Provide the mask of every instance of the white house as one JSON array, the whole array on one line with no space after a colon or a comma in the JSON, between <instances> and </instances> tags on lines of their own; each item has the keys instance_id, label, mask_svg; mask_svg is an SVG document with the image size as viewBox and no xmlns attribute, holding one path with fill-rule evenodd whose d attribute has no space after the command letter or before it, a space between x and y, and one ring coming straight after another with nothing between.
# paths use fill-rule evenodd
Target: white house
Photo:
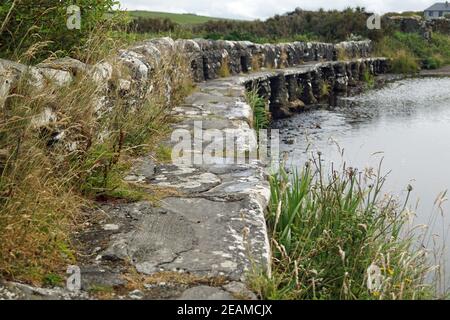
<instances>
[{"instance_id":1,"label":"white house","mask_svg":"<svg viewBox=\"0 0 450 320\"><path fill-rule=\"evenodd\" d=\"M432 20L442 18L446 16L446 15L450 15L450 5L448 1L440 3L437 3L433 5L424 11L425 16L426 20Z\"/></svg>"}]
</instances>

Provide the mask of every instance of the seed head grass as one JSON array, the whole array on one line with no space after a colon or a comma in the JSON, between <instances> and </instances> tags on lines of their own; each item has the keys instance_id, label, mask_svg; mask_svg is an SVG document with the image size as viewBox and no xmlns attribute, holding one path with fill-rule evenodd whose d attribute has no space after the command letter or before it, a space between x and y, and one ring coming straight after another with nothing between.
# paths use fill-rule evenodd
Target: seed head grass
<instances>
[{"instance_id":1,"label":"seed head grass","mask_svg":"<svg viewBox=\"0 0 450 320\"><path fill-rule=\"evenodd\" d=\"M333 300L426 299L438 296L432 283L425 281L436 272L436 267L430 264L430 252L417 245L416 238L407 231L409 215L405 206L400 205L390 196L383 194L382 190L386 177L372 171L361 172L344 166L341 170L325 174L320 159L308 162L302 170L289 174L283 169L270 177L271 197L267 220L270 234L273 257L271 275L254 271L249 277L249 282L254 290L264 299ZM369 286L369 267L380 270L378 286Z\"/></svg>"}]
</instances>

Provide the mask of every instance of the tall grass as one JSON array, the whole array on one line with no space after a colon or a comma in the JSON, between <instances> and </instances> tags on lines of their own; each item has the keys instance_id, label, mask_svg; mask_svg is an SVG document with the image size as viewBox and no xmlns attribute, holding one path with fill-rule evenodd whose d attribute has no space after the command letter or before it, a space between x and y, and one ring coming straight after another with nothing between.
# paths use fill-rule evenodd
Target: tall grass
<instances>
[{"instance_id":1,"label":"tall grass","mask_svg":"<svg viewBox=\"0 0 450 320\"><path fill-rule=\"evenodd\" d=\"M258 131L261 129L267 129L270 124L270 112L268 111L266 102L258 93L257 89L253 89L246 92L246 99L248 103L252 109L253 113L253 129Z\"/></svg>"},{"instance_id":2,"label":"tall grass","mask_svg":"<svg viewBox=\"0 0 450 320\"><path fill-rule=\"evenodd\" d=\"M373 88L375 85L375 78L368 70L365 70L364 74L363 72L363 79L365 83L366 83L369 88Z\"/></svg>"},{"instance_id":3,"label":"tall grass","mask_svg":"<svg viewBox=\"0 0 450 320\"><path fill-rule=\"evenodd\" d=\"M416 73L420 70L420 66L419 61L415 56L408 53L407 51L403 50L399 50L399 51L395 53L392 57L393 58L392 63L392 72L396 73L405 74L412 74Z\"/></svg>"},{"instance_id":4,"label":"tall grass","mask_svg":"<svg viewBox=\"0 0 450 320\"><path fill-rule=\"evenodd\" d=\"M56 1L38 0L7 0L0 3L0 57L25 63L29 61L35 63L46 59L50 56L59 57L69 55L73 56L81 47L87 47L93 33L105 35L117 27L126 28L128 19L125 13L117 10L112 14L108 14L117 3L113 0L100 0L93 2L89 0L79 0L75 1L65 0ZM66 24L68 16L66 7L75 4L82 8L90 8L82 12L82 22L80 30L69 30ZM105 43L105 48L109 44ZM108 29L104 28L109 25Z\"/></svg>"},{"instance_id":5,"label":"tall grass","mask_svg":"<svg viewBox=\"0 0 450 320\"><path fill-rule=\"evenodd\" d=\"M7 99L0 118L0 149L6 156L0 172L0 275L6 278L40 284L51 275L63 273L66 265L76 262L76 251L71 242L71 234L83 225L80 212L91 205L97 197L128 197L132 200L142 192L125 183L122 179L131 157L157 148L159 139L168 131L172 120L170 113L172 107L180 103L191 88L190 71L187 61L177 52L166 52L146 85L151 89L143 96L139 87L135 85L127 72L115 58L108 59L117 71L108 83L108 107L99 111L98 100L106 93L104 88L93 81L89 73L78 74L72 83L62 87L57 87L48 81L42 89L37 90L30 86L28 75L24 76ZM51 110L57 117L45 125L36 125L37 121L46 110ZM119 80L129 80L132 84L129 93L121 92ZM93 62L104 54L100 52L90 52L88 60ZM100 35L91 41L93 48L98 47ZM55 134L61 134L58 141Z\"/></svg>"},{"instance_id":6,"label":"tall grass","mask_svg":"<svg viewBox=\"0 0 450 320\"><path fill-rule=\"evenodd\" d=\"M405 231L408 220L408 215L405 207L395 202L392 197L383 195L382 190L385 178L372 171L359 172L351 168L344 168L340 171L334 171L329 175L325 175L320 158L306 165L302 171L289 175L283 170L270 177L271 199L267 221L272 239L273 265L272 275L256 275L250 277L251 286L264 298L272 299L421 299L434 297L432 285L425 285L425 278L434 268L427 263L427 253L424 249L416 247L412 234ZM368 288L368 271L370 266L377 266L381 271L380 286Z\"/></svg>"}]
</instances>

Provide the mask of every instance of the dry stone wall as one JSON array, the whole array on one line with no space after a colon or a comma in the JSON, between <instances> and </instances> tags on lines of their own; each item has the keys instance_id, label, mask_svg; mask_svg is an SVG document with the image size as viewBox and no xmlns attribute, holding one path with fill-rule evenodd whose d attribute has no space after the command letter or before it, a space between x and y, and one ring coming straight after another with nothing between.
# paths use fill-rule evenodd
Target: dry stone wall
<instances>
[{"instance_id":1,"label":"dry stone wall","mask_svg":"<svg viewBox=\"0 0 450 320\"><path fill-rule=\"evenodd\" d=\"M146 91L145 85L151 78L162 58L168 51L175 52L181 52L186 55L191 67L194 80L198 82L219 78L225 70L231 75L256 71L262 68L274 69L294 67L303 63L313 61L329 61L336 60L340 54L344 55L349 58L366 57L370 56L372 49L371 41L351 42L346 42L335 44L313 42L309 43L301 42L278 44L255 44L250 42L216 41L200 39L194 40L179 40L175 41L169 38L162 38L145 41L118 53L119 66L129 68L131 79L121 79L120 84L122 91L127 92L133 84L141 89L141 95ZM48 81L60 86L68 84L80 73L88 72L95 81L108 88L116 66L104 61L91 66L71 58L63 58L33 66L26 66L22 64L0 59L0 108L4 104L6 97L13 91L21 75L28 73L30 78L29 82L33 88L39 91Z\"/></svg>"},{"instance_id":2,"label":"dry stone wall","mask_svg":"<svg viewBox=\"0 0 450 320\"><path fill-rule=\"evenodd\" d=\"M425 20L421 17L417 16L406 17L402 16L394 16L388 18L385 22L390 25L396 30L407 33L418 33L426 38L430 37L432 32L437 32L445 34L450 34L450 19L444 19L446 18L430 20Z\"/></svg>"}]
</instances>

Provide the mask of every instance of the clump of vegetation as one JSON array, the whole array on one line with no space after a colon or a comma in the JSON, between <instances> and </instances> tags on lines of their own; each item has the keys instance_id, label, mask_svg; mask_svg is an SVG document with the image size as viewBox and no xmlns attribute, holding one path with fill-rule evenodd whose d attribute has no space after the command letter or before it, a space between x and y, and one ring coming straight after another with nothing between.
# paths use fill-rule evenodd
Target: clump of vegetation
<instances>
[{"instance_id":1,"label":"clump of vegetation","mask_svg":"<svg viewBox=\"0 0 450 320\"><path fill-rule=\"evenodd\" d=\"M367 13L364 8L356 7L358 8L349 8L342 11L334 10L330 10L308 11L300 9L281 15L277 15L264 21L235 21L229 20L209 21L203 24L192 26L193 33L212 39L237 40L235 41L246 40L259 43L272 42L316 40L331 41L344 41L352 34L360 35L366 38L369 37L373 39L379 38L382 34L380 30L368 30L366 27Z\"/></svg>"},{"instance_id":2,"label":"clump of vegetation","mask_svg":"<svg viewBox=\"0 0 450 320\"><path fill-rule=\"evenodd\" d=\"M369 88L373 88L375 85L375 79L374 75L369 72L369 70L365 70L363 74L363 80L367 85Z\"/></svg>"},{"instance_id":3,"label":"clump of vegetation","mask_svg":"<svg viewBox=\"0 0 450 320\"><path fill-rule=\"evenodd\" d=\"M326 81L321 81L320 86L320 96L321 98L325 98L329 96L331 91L331 85Z\"/></svg>"},{"instance_id":4,"label":"clump of vegetation","mask_svg":"<svg viewBox=\"0 0 450 320\"><path fill-rule=\"evenodd\" d=\"M226 58L223 58L221 63L220 68L218 72L219 76L225 78L230 76L231 74L229 63L229 61L228 57L224 57Z\"/></svg>"},{"instance_id":5,"label":"clump of vegetation","mask_svg":"<svg viewBox=\"0 0 450 320\"><path fill-rule=\"evenodd\" d=\"M279 63L278 68L285 68L289 66L289 57L287 52L285 51L287 50L282 49L280 57L280 59Z\"/></svg>"},{"instance_id":6,"label":"clump of vegetation","mask_svg":"<svg viewBox=\"0 0 450 320\"><path fill-rule=\"evenodd\" d=\"M445 64L441 55L433 55L433 56L425 58L422 63L424 68L427 69L437 69L443 66Z\"/></svg>"},{"instance_id":7,"label":"clump of vegetation","mask_svg":"<svg viewBox=\"0 0 450 320\"><path fill-rule=\"evenodd\" d=\"M412 33L406 33L396 32L390 36L386 36L376 44L378 55L389 57L393 60L392 66L393 72L402 73L414 73L422 68L429 69L433 69L450 64L450 37L437 33L433 33L432 38L428 41L418 34Z\"/></svg>"},{"instance_id":8,"label":"clump of vegetation","mask_svg":"<svg viewBox=\"0 0 450 320\"><path fill-rule=\"evenodd\" d=\"M246 96L247 102L253 110L253 127L257 132L261 129L267 129L270 124L270 113L267 109L266 101L259 95L257 89L252 89L254 90L247 91Z\"/></svg>"},{"instance_id":9,"label":"clump of vegetation","mask_svg":"<svg viewBox=\"0 0 450 320\"><path fill-rule=\"evenodd\" d=\"M426 250L416 247L412 236L404 230L408 220L408 212L405 207L397 205L394 199L383 195L381 191L385 179L372 171L359 172L351 168L343 168L342 172L333 171L328 177L324 174L320 158L307 164L301 172L289 175L283 170L270 177L271 191L270 209L267 218L270 233L272 237L273 267L272 275L254 275L249 278L253 288L265 299L364 299L420 299L433 297L432 285L425 285L425 279L433 269L428 263ZM379 281L376 286L369 286L369 268L377 268L380 272Z\"/></svg>"},{"instance_id":10,"label":"clump of vegetation","mask_svg":"<svg viewBox=\"0 0 450 320\"><path fill-rule=\"evenodd\" d=\"M132 20L130 24L130 30L139 33L155 33L157 34L163 32L173 32L179 28L179 25L167 18L155 18L143 17L139 16Z\"/></svg>"},{"instance_id":11,"label":"clump of vegetation","mask_svg":"<svg viewBox=\"0 0 450 320\"><path fill-rule=\"evenodd\" d=\"M146 37L165 36L170 36L182 38L204 38L214 40L249 41L256 43L272 43L302 41L326 41L331 42L348 40L353 34L363 38L379 39L383 33L378 30L367 30L366 23L368 14L363 7L347 8L343 11L333 10L308 11L300 9L281 15L277 15L264 21L259 20L253 21L244 21L184 15L180 14L161 13L157 14L150 12L131 12L132 17L136 18L131 23L129 31L138 32Z\"/></svg>"},{"instance_id":12,"label":"clump of vegetation","mask_svg":"<svg viewBox=\"0 0 450 320\"><path fill-rule=\"evenodd\" d=\"M256 54L252 56L251 63L251 71L255 72L260 70L264 64L264 60L263 62L264 57L263 56L259 54Z\"/></svg>"},{"instance_id":13,"label":"clump of vegetation","mask_svg":"<svg viewBox=\"0 0 450 320\"><path fill-rule=\"evenodd\" d=\"M171 161L172 159L172 149L169 147L162 144L161 144L156 148L155 155L156 159L160 162L165 162L167 163Z\"/></svg>"},{"instance_id":14,"label":"clump of vegetation","mask_svg":"<svg viewBox=\"0 0 450 320\"><path fill-rule=\"evenodd\" d=\"M88 290L90 294L101 300L109 300L113 299L115 295L115 291L114 287L105 285L92 285Z\"/></svg>"},{"instance_id":15,"label":"clump of vegetation","mask_svg":"<svg viewBox=\"0 0 450 320\"><path fill-rule=\"evenodd\" d=\"M63 56L73 54L79 49L86 46L90 40L93 33L99 32L98 27L106 23L117 24L118 15L110 15L108 23L106 16L118 2L114 0L101 0L93 2L89 0L66 0L54 2L45 0L5 0L0 5L0 50L0 57L10 59L17 60L26 58L32 61L42 60L54 55ZM69 17L66 9L72 5L78 5L81 9L82 21L80 30L75 29L69 30L66 23Z\"/></svg>"},{"instance_id":16,"label":"clump of vegetation","mask_svg":"<svg viewBox=\"0 0 450 320\"><path fill-rule=\"evenodd\" d=\"M404 50L399 50L392 58L391 67L391 71L395 73L408 74L410 74L417 73L420 69L419 63L415 57L409 54Z\"/></svg>"},{"instance_id":17,"label":"clump of vegetation","mask_svg":"<svg viewBox=\"0 0 450 320\"><path fill-rule=\"evenodd\" d=\"M189 64L178 52L167 52L153 73L148 85L152 90L143 95L133 84L126 95L118 88L120 77L114 76L108 83L108 108L99 110L98 100L105 94L105 88L94 81L89 73L78 73L72 82L61 87L48 81L38 91L30 81L30 75L25 74L5 102L0 123L0 149L5 156L0 169L0 277L40 284L55 285L68 264L76 263L77 255L71 241L71 234L82 225L82 211L92 205L92 200L114 198L138 199L144 193L123 181L131 157L155 150L160 139L168 132L172 119L170 112L172 107L179 104L192 89ZM102 34L93 34L85 45L93 45L92 50L87 50L90 56L88 60L94 61L105 54L99 45ZM108 59L116 71L128 80L130 76L121 64L113 59ZM50 110L53 119L41 124L42 115ZM139 100L134 99L131 106L127 95L140 96ZM167 87L168 80L172 84L169 92Z\"/></svg>"},{"instance_id":18,"label":"clump of vegetation","mask_svg":"<svg viewBox=\"0 0 450 320\"><path fill-rule=\"evenodd\" d=\"M64 281L64 279L60 276L62 275L57 274L49 273L51 274L47 274L44 278L44 284L51 287L55 287L61 285Z\"/></svg>"},{"instance_id":19,"label":"clump of vegetation","mask_svg":"<svg viewBox=\"0 0 450 320\"><path fill-rule=\"evenodd\" d=\"M349 60L348 54L347 53L345 49L341 47L337 49L337 60L340 61L345 61Z\"/></svg>"}]
</instances>

